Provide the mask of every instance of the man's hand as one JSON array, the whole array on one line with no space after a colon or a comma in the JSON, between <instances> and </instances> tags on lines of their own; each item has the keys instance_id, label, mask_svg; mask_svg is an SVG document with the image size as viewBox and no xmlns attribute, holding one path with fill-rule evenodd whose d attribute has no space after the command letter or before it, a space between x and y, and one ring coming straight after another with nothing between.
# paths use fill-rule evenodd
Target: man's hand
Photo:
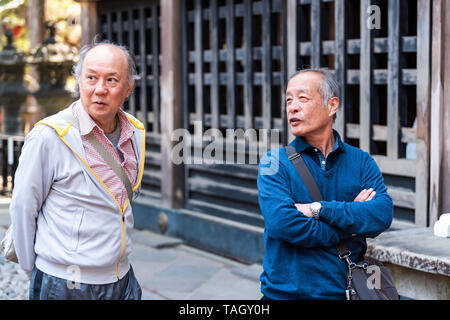
<instances>
[{"instance_id":1,"label":"man's hand","mask_svg":"<svg viewBox=\"0 0 450 320\"><path fill-rule=\"evenodd\" d=\"M357 201L362 202L372 200L376 193L377 192L373 191L373 188L371 188L367 190L366 189L362 190L358 196L352 201Z\"/></svg>"},{"instance_id":2,"label":"man's hand","mask_svg":"<svg viewBox=\"0 0 450 320\"><path fill-rule=\"evenodd\" d=\"M374 188L371 188L367 190L366 189L362 190L358 196L352 201L357 201L362 202L372 200L376 193L373 189ZM305 216L309 217L313 217L312 213L310 209L310 203L295 203L297 210L301 211Z\"/></svg>"},{"instance_id":3,"label":"man's hand","mask_svg":"<svg viewBox=\"0 0 450 320\"><path fill-rule=\"evenodd\" d=\"M310 209L310 204L312 203L295 203L297 210L301 211L305 216L313 218L312 211Z\"/></svg>"}]
</instances>

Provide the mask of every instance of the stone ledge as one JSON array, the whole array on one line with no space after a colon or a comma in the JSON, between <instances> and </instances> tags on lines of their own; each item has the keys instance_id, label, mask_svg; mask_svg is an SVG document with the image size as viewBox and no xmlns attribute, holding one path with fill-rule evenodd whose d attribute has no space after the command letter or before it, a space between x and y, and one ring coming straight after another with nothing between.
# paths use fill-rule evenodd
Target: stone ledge
<instances>
[{"instance_id":1,"label":"stone ledge","mask_svg":"<svg viewBox=\"0 0 450 320\"><path fill-rule=\"evenodd\" d=\"M385 262L419 271L443 275L450 276L450 238L442 238L434 236L432 228L414 228L406 230L386 232L382 234L375 239L368 239L367 255L379 260Z\"/></svg>"}]
</instances>

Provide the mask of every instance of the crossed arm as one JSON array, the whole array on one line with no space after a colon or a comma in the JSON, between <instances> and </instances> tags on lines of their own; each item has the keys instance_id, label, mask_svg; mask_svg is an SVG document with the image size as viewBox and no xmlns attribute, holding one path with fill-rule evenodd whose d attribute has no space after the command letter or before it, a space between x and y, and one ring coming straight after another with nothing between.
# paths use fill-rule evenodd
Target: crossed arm
<instances>
[{"instance_id":1,"label":"crossed arm","mask_svg":"<svg viewBox=\"0 0 450 320\"><path fill-rule=\"evenodd\" d=\"M353 201L363 202L365 201L369 201L373 199L376 193L372 188L362 190L358 195ZM314 218L313 217L310 207L311 203L295 203L295 205L298 210L299 211L306 216L310 218ZM356 236L358 234L352 234L352 236Z\"/></svg>"},{"instance_id":2,"label":"crossed arm","mask_svg":"<svg viewBox=\"0 0 450 320\"><path fill-rule=\"evenodd\" d=\"M357 201L361 202L368 201L372 200L376 193L377 192L372 189L374 188L370 188L367 190L365 189L361 191L358 195L353 201ZM306 216L312 218L313 216L311 211L310 208L311 203L295 203L296 208L300 211Z\"/></svg>"},{"instance_id":3,"label":"crossed arm","mask_svg":"<svg viewBox=\"0 0 450 320\"><path fill-rule=\"evenodd\" d=\"M263 169L267 169L264 164L260 165L260 173L258 177L258 185L259 203L265 222L267 233L273 238L304 247L327 246L332 246L342 240L358 235L365 237L374 237L387 229L391 224L393 207L392 200L387 193L381 174L373 159L367 158L361 170L362 175L361 185L363 189L353 201L321 201L322 207L319 220L311 219L310 203L295 203L288 186L290 177L287 170L280 161L280 166L270 174L261 174ZM267 158L260 163L271 163Z\"/></svg>"}]
</instances>

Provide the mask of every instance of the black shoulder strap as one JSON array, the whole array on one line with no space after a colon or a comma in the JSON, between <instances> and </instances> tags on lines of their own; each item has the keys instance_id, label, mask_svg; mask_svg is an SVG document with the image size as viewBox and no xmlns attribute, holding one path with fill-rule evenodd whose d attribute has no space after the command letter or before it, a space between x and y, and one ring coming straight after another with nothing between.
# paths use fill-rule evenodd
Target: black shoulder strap
<instances>
[{"instance_id":1,"label":"black shoulder strap","mask_svg":"<svg viewBox=\"0 0 450 320\"><path fill-rule=\"evenodd\" d=\"M289 160L292 162L303 181L305 185L308 190L313 201L319 201L324 200L314 178L307 167L305 162L299 151L298 154L292 146L286 146L286 150Z\"/></svg>"},{"instance_id":2,"label":"black shoulder strap","mask_svg":"<svg viewBox=\"0 0 450 320\"><path fill-rule=\"evenodd\" d=\"M293 164L304 183L307 189L310 194L313 201L319 201L323 200L323 198L315 180L309 170L300 152L297 153L295 149L289 145L285 147L289 159ZM341 240L335 247L339 254L339 258L343 259L351 253Z\"/></svg>"}]
</instances>

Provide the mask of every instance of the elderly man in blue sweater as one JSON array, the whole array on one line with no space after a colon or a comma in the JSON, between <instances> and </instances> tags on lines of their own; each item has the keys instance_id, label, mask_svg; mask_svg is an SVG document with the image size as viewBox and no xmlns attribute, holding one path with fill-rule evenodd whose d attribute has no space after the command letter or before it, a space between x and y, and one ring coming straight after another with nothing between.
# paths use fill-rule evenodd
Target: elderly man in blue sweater
<instances>
[{"instance_id":1,"label":"elderly man in blue sweater","mask_svg":"<svg viewBox=\"0 0 450 320\"><path fill-rule=\"evenodd\" d=\"M383 177L373 158L366 152L345 143L332 127L334 118L339 106L339 87L333 75L327 69L308 69L296 73L288 82L286 93L286 112L290 129L295 138L290 144L298 152L302 152L302 157L320 189L324 200L319 202L313 202L309 193L294 166L288 158L285 148L270 150L260 161L258 176L258 189L259 203L265 222L264 238L266 251L263 264L264 272L260 276L263 299L345 299L347 265L345 261L340 259L334 246L342 240L351 252L351 261L361 261L367 248L366 238L376 236L389 228L392 221L393 203L383 182Z\"/></svg>"}]
</instances>

